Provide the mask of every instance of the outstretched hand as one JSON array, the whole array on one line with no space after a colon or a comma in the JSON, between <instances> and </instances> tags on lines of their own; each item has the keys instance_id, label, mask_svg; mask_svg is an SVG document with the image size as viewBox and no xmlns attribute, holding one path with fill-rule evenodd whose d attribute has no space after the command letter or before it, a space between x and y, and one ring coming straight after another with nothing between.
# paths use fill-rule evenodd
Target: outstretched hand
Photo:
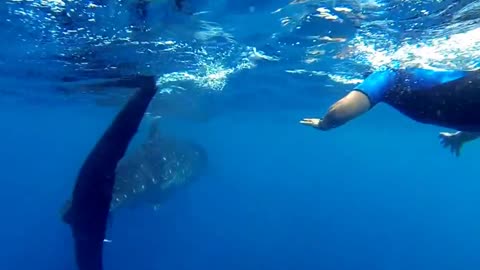
<instances>
[{"instance_id":1,"label":"outstretched hand","mask_svg":"<svg viewBox=\"0 0 480 270\"><path fill-rule=\"evenodd\" d=\"M442 145L446 148L450 148L450 150L454 155L458 157L460 154L460 152L464 142L461 139L458 132L454 133L444 132L442 132L438 134Z\"/></svg>"},{"instance_id":2,"label":"outstretched hand","mask_svg":"<svg viewBox=\"0 0 480 270\"><path fill-rule=\"evenodd\" d=\"M302 124L316 128L319 128L321 125L322 119L318 118L305 118L299 122Z\"/></svg>"},{"instance_id":3,"label":"outstretched hand","mask_svg":"<svg viewBox=\"0 0 480 270\"><path fill-rule=\"evenodd\" d=\"M319 118L304 118L304 119L300 121L300 123L306 125L314 127L318 127L320 123L322 120Z\"/></svg>"}]
</instances>

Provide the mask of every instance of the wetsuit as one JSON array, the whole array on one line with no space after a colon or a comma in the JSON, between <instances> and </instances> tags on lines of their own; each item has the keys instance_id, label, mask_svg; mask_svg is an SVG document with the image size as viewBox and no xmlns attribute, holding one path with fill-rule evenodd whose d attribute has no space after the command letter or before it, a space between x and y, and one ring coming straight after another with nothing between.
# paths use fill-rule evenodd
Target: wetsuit
<instances>
[{"instance_id":1,"label":"wetsuit","mask_svg":"<svg viewBox=\"0 0 480 270\"><path fill-rule=\"evenodd\" d=\"M127 87L139 88L137 92L132 96L94 147L83 164L78 175L69 207L63 215L63 220L71 227L75 245L75 252L77 264L80 270L102 270L102 253L105 236L108 215L111 202L113 189L115 182L115 172L117 164L124 155L131 140L135 134L146 110L156 91L156 84L154 78L149 76L133 76L109 84Z\"/></svg>"},{"instance_id":2,"label":"wetsuit","mask_svg":"<svg viewBox=\"0 0 480 270\"><path fill-rule=\"evenodd\" d=\"M386 69L372 73L359 85L354 89L367 95L372 107L381 102L387 103L405 115L417 121L463 131L469 131L476 132L480 131L480 71L440 71L416 68L408 69Z\"/></svg>"}]
</instances>

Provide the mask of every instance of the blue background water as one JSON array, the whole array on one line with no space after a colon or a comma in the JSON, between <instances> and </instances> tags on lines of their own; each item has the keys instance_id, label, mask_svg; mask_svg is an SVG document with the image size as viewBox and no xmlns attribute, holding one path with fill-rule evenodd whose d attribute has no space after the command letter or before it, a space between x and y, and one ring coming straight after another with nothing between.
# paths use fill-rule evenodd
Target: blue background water
<instances>
[{"instance_id":1,"label":"blue background water","mask_svg":"<svg viewBox=\"0 0 480 270\"><path fill-rule=\"evenodd\" d=\"M340 91L321 95L303 108L293 105L285 109L273 94L269 105L262 102L262 95L254 103L236 96L221 114L207 122L170 122L171 133L190 137L203 144L208 151L210 167L208 173L190 188L178 193L155 212L150 209L127 209L116 214L108 234L113 241L105 246L105 269L409 269L474 269L480 266L480 221L479 217L480 189L475 154L479 146L477 141L468 146L460 158L456 158L440 147L436 136L441 129L416 123L383 105L376 107L371 113L340 129L324 133L299 125L299 119L320 114L345 92ZM27 97L16 99L10 95L0 98L0 122L3 126L0 138L2 180L0 202L2 216L0 230L0 269L74 269L70 229L60 222L59 209L70 193L79 166L119 107L99 107L89 103L28 98L34 96L48 97L48 89L24 87ZM243 89L249 77L244 75L239 79L230 79L228 89ZM5 79L1 90L19 89L18 82ZM295 92L280 88L282 84L275 84L277 93L294 99ZM243 103L250 103L241 110L227 109ZM283 75L271 73L269 78Z\"/></svg>"}]
</instances>

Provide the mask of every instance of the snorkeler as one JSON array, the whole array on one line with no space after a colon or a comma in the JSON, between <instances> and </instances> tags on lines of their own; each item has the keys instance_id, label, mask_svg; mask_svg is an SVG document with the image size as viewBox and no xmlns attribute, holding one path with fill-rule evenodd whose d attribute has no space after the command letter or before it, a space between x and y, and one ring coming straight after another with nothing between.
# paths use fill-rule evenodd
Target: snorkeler
<instances>
[{"instance_id":1,"label":"snorkeler","mask_svg":"<svg viewBox=\"0 0 480 270\"><path fill-rule=\"evenodd\" d=\"M420 68L392 69L387 68L372 73L360 84L354 88L351 92L331 106L323 118L304 118L300 123L325 131L342 125L368 111L378 103L383 102L391 106L410 118L422 123L435 125L462 131L456 134L444 133L440 134L444 145L451 148L453 152L458 153L463 143L476 138L475 132L480 132L480 70L466 71L456 70L440 71Z\"/></svg>"},{"instance_id":2,"label":"snorkeler","mask_svg":"<svg viewBox=\"0 0 480 270\"><path fill-rule=\"evenodd\" d=\"M138 88L137 92L132 96L94 147L83 164L79 172L68 208L63 215L63 220L71 227L74 240L76 260L79 270L102 270L102 251L106 232L107 220L111 202L113 189L115 182L115 171L118 163L124 155L131 140L137 131L145 112L157 89L155 79L150 76L134 76L109 84L120 86Z\"/></svg>"}]
</instances>

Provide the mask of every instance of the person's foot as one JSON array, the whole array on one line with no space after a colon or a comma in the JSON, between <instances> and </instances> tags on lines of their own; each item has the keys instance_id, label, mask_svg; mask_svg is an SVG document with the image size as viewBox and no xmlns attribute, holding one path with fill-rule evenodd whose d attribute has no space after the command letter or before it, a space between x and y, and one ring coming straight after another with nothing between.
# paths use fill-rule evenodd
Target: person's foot
<instances>
[{"instance_id":1,"label":"person's foot","mask_svg":"<svg viewBox=\"0 0 480 270\"><path fill-rule=\"evenodd\" d=\"M458 132L452 133L446 132L442 132L438 134L442 145L446 148L450 148L450 150L454 155L458 157L460 154L460 152L464 142L461 137L460 134L462 133Z\"/></svg>"}]
</instances>

